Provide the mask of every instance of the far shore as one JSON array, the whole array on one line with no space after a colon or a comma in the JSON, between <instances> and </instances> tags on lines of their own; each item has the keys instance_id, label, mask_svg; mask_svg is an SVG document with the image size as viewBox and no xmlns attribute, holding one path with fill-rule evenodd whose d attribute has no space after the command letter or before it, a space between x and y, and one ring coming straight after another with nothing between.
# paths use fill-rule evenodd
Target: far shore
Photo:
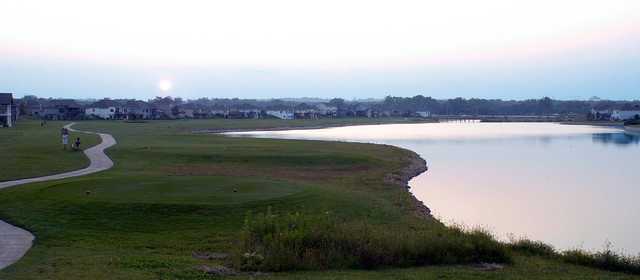
<instances>
[{"instance_id":1,"label":"far shore","mask_svg":"<svg viewBox=\"0 0 640 280\"><path fill-rule=\"evenodd\" d=\"M242 132L265 131L275 131L298 130L307 130L340 127L355 126L374 125L397 124L411 124L434 123L438 123L438 121L433 119L418 119L409 118L400 120L396 119L390 120L380 119L380 121L366 122L335 123L322 124L316 125L310 125L302 124L298 126L296 125L266 127L260 128L248 128L228 129L224 128L216 129L211 129L195 130L191 133L200 134L217 134L233 132Z\"/></svg>"},{"instance_id":2,"label":"far shore","mask_svg":"<svg viewBox=\"0 0 640 280\"><path fill-rule=\"evenodd\" d=\"M571 125L584 125L595 126L616 127L622 127L624 126L624 122L614 121L571 121L569 122L560 122L560 124Z\"/></svg>"},{"instance_id":3,"label":"far shore","mask_svg":"<svg viewBox=\"0 0 640 280\"><path fill-rule=\"evenodd\" d=\"M631 132L634 133L640 133L640 125L631 125L629 126L624 126L625 131Z\"/></svg>"}]
</instances>

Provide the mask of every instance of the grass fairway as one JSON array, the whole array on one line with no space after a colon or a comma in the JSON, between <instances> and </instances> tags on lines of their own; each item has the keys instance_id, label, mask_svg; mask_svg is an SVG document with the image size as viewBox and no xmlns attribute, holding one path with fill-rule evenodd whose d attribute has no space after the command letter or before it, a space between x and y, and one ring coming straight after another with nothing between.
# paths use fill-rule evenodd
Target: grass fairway
<instances>
[{"instance_id":1,"label":"grass fairway","mask_svg":"<svg viewBox=\"0 0 640 280\"><path fill-rule=\"evenodd\" d=\"M43 127L39 121L21 121L13 128L0 129L0 181L5 181L53 174L82 168L88 165L89 161L83 153L62 149L60 133L61 128L70 122L49 122ZM83 149L95 145L100 141L98 136L74 132L70 134L70 143L74 142L76 137L80 137Z\"/></svg>"},{"instance_id":2,"label":"grass fairway","mask_svg":"<svg viewBox=\"0 0 640 280\"><path fill-rule=\"evenodd\" d=\"M247 211L262 212L269 207L278 212L322 213L329 211L346 220L364 220L391 227L409 227L413 225L442 226L413 217L409 193L396 186L385 183L383 179L387 173L399 170L407 164L408 151L379 145L326 142L236 138L190 133L200 129L267 128L286 126L363 123L368 120L325 120L288 122L273 120L205 120L201 121L156 121L147 123L91 122L79 123L76 128L111 133L119 143L107 151L116 164L112 170L83 177L16 187L0 191L0 218L29 230L37 236L35 245L22 261L0 272L0 279L213 279L198 269L200 265L212 265L217 262L193 257L194 252L229 252L233 248ZM464 279L521 279L525 277L541 279L636 279L631 276L600 271L535 257L516 256L515 264L503 270L490 272L467 266L439 266L368 271L358 270L292 272L267 274L264 279L431 279L439 278ZM20 149L39 141L9 141L8 146ZM23 134L27 137L39 131L39 125L24 125ZM32 176L17 169L11 176L18 177ZM47 162L42 172L52 172L53 162ZM247 274L235 278L251 278Z\"/></svg>"}]
</instances>

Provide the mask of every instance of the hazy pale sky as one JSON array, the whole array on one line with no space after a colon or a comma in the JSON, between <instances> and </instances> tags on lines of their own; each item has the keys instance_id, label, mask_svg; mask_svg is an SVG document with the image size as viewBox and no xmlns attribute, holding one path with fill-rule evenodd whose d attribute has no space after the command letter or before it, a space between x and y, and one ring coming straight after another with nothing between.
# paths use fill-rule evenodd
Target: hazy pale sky
<instances>
[{"instance_id":1,"label":"hazy pale sky","mask_svg":"<svg viewBox=\"0 0 640 280\"><path fill-rule=\"evenodd\" d=\"M556 0L516 1L510 0L454 1L332 1L277 0L263 1L184 1L0 0L0 91L51 97L97 98L102 97L147 99L155 96L267 98L272 97L332 97L355 98L380 97L387 95L409 96L420 94L441 98L468 97L519 99L547 96L560 99L587 98L595 95L615 99L640 99L640 0Z\"/></svg>"}]
</instances>

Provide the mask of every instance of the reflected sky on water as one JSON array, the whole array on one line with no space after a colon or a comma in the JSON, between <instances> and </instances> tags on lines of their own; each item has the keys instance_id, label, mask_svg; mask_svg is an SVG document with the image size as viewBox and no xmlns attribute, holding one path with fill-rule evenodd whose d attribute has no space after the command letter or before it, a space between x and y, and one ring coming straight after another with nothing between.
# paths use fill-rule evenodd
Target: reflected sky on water
<instances>
[{"instance_id":1,"label":"reflected sky on water","mask_svg":"<svg viewBox=\"0 0 640 280\"><path fill-rule=\"evenodd\" d=\"M563 249L572 248L601 249L608 240L618 249L630 254L640 253L640 164L640 135L627 133L620 128L564 125L548 123L438 123L434 124L407 124L345 127L311 130L235 133L234 135L275 138L353 141L395 145L415 151L427 160L430 170L411 180L412 192L429 207L443 221L485 226L502 238L507 238L508 234L542 240Z\"/></svg>"}]
</instances>

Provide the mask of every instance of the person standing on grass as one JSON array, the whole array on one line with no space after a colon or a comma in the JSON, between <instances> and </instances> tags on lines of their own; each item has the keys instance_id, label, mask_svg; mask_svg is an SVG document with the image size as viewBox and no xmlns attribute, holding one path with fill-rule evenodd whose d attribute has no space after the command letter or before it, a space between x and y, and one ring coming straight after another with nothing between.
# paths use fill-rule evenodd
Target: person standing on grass
<instances>
[{"instance_id":1,"label":"person standing on grass","mask_svg":"<svg viewBox=\"0 0 640 280\"><path fill-rule=\"evenodd\" d=\"M68 129L64 128L63 127L61 131L62 139L63 149L66 150L67 150L68 143L69 137L69 133Z\"/></svg>"},{"instance_id":2,"label":"person standing on grass","mask_svg":"<svg viewBox=\"0 0 640 280\"><path fill-rule=\"evenodd\" d=\"M81 144L80 139L78 136L75 142L73 147L74 149L75 150L80 150L80 146Z\"/></svg>"}]
</instances>

